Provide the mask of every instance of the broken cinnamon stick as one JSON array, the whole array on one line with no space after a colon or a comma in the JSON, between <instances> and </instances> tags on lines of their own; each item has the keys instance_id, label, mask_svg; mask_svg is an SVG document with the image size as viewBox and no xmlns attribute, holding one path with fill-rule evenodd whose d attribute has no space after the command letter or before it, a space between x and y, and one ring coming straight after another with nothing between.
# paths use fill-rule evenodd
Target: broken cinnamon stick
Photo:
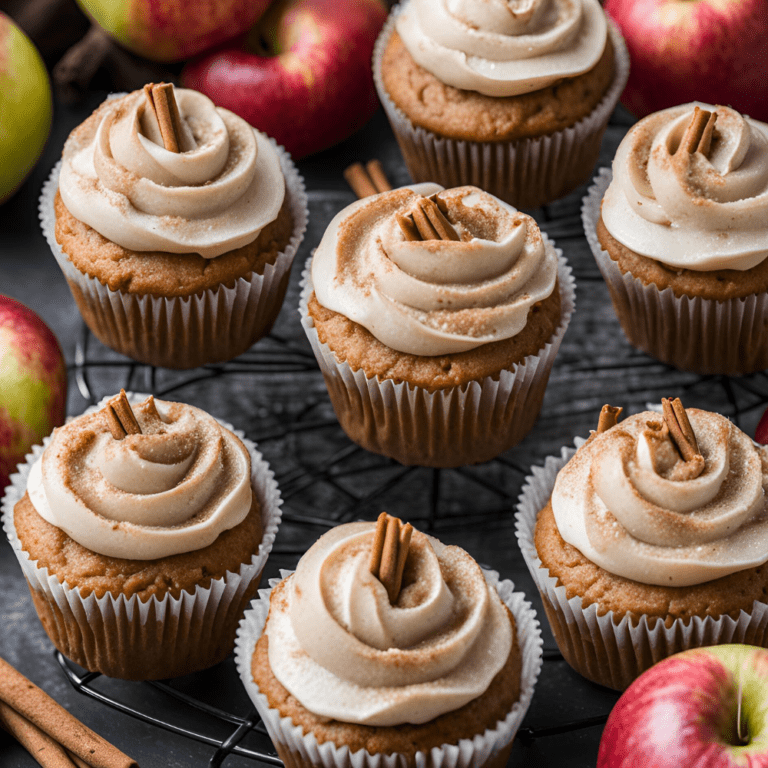
<instances>
[{"instance_id":1,"label":"broken cinnamon stick","mask_svg":"<svg viewBox=\"0 0 768 768\"><path fill-rule=\"evenodd\" d=\"M446 240L459 241L460 237L449 220L445 216L436 201L430 198L421 198L411 214L398 214L397 220L406 239L410 241L417 240Z\"/></svg>"},{"instance_id":2,"label":"broken cinnamon stick","mask_svg":"<svg viewBox=\"0 0 768 768\"><path fill-rule=\"evenodd\" d=\"M121 389L120 395L113 398L106 403L103 410L105 416L112 435L116 440L121 440L131 434L142 434L141 428L129 403L124 389Z\"/></svg>"},{"instance_id":3,"label":"broken cinnamon stick","mask_svg":"<svg viewBox=\"0 0 768 768\"><path fill-rule=\"evenodd\" d=\"M663 413L664 419L669 429L670 434L682 457L686 461L690 461L701 455L697 441L684 407L680 399L662 398Z\"/></svg>"},{"instance_id":4,"label":"broken cinnamon stick","mask_svg":"<svg viewBox=\"0 0 768 768\"><path fill-rule=\"evenodd\" d=\"M716 112L710 112L695 106L693 116L683 136L677 151L683 151L691 154L699 152L706 156L710 150L713 132L717 116Z\"/></svg>"},{"instance_id":5,"label":"broken cinnamon stick","mask_svg":"<svg viewBox=\"0 0 768 768\"><path fill-rule=\"evenodd\" d=\"M78 720L41 689L33 683L2 658L0 658L0 699L18 714L50 737L61 746L93 768L138 768L137 763Z\"/></svg>"},{"instance_id":6,"label":"broken cinnamon stick","mask_svg":"<svg viewBox=\"0 0 768 768\"><path fill-rule=\"evenodd\" d=\"M379 160L370 160L365 167L358 161L344 170L343 174L345 179L356 195L360 199L384 192L392 189L381 164Z\"/></svg>"},{"instance_id":7,"label":"broken cinnamon stick","mask_svg":"<svg viewBox=\"0 0 768 768\"><path fill-rule=\"evenodd\" d=\"M403 573L409 550L413 529L410 524L403 525L401 520L382 512L378 519L370 559L370 571L384 585L391 604L396 603L401 587Z\"/></svg>"},{"instance_id":8,"label":"broken cinnamon stick","mask_svg":"<svg viewBox=\"0 0 768 768\"><path fill-rule=\"evenodd\" d=\"M618 418L623 411L623 407L617 407L606 404L602 407L599 418L597 429L597 433L601 433L606 431L614 426L618 423Z\"/></svg>"}]
</instances>

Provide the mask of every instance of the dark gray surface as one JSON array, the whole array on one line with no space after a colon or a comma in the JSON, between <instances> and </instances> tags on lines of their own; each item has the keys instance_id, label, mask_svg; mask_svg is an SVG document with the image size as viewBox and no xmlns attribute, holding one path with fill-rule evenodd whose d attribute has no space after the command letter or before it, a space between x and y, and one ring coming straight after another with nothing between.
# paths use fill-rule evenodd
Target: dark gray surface
<instances>
[{"instance_id":1,"label":"dark gray surface","mask_svg":"<svg viewBox=\"0 0 768 768\"><path fill-rule=\"evenodd\" d=\"M350 508L349 516L372 519L383 509L418 523L428 518L434 485L439 489L437 535L448 543L460 544L482 563L493 567L525 591L547 623L514 538L513 506L527 469L594 427L600 406L607 401L633 413L663 395L683 395L688 406L708 407L733 416L751 434L768 398L768 384L763 373L740 380L680 373L632 349L625 340L580 227L579 206L584 189L534 214L569 259L577 277L577 309L552 372L540 420L525 441L497 462L455 473L418 469L401 476L400 466L356 450L336 425L319 372L301 356L310 350L299 324L296 310L301 267L334 213L354 199L340 173L349 162L379 157L395 185L410 180L384 116L380 112L362 132L336 149L299 163L309 191L310 225L293 270L291 286L274 332L300 351L291 352L274 340L263 340L222 374L212 370L184 374L160 371L154 380L144 366L136 366L90 339L87 354L87 379L96 398L120 387L165 391L228 419L258 442L275 470L286 498L286 518L266 570L269 577L295 565L298 556L325 528L297 520L308 515L325 518L350 505L350 493L364 501ZM214 750L116 713L76 692L68 683L53 656L53 648L37 618L17 562L6 542L0 543L0 654L89 725L145 766L205 766ZM37 219L37 199L43 181L60 154L65 137L102 99L95 94L86 109L56 109L53 133L43 158L18 195L0 209L0 291L22 301L39 313L57 334L70 367L69 414L79 414L87 403L76 385L73 365L82 323L64 280L40 232ZM562 661L546 661L525 725L540 728L608 712L618 695L584 681ZM594 727L514 745L510 766L594 766L601 729ZM245 715L250 707L230 659L218 667L174 684L233 713ZM146 684L102 680L104 689L141 708L223 737L230 731L173 703ZM0 730L0 767L26 768L36 763ZM628 123L619 116L608 129L600 162L607 165ZM297 373L262 372L274 357L300 361ZM338 450L351 453L333 466L330 480L323 463ZM232 768L255 764L232 756L224 764ZM545 646L555 647L545 626Z\"/></svg>"}]
</instances>

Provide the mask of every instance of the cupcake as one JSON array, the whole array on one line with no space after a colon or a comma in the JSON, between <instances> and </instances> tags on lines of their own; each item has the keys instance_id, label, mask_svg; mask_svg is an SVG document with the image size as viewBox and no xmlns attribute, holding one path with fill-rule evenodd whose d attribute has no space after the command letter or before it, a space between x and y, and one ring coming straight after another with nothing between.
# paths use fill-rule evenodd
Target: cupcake
<instances>
[{"instance_id":1,"label":"cupcake","mask_svg":"<svg viewBox=\"0 0 768 768\"><path fill-rule=\"evenodd\" d=\"M566 262L533 219L474 186L446 190L431 184L389 191L360 200L341 211L331 222L306 270L300 307L302 321L324 376L337 417L349 437L368 450L388 456L404 464L449 467L486 461L524 439L538 415L551 368L574 307L574 282Z\"/></svg>"},{"instance_id":2,"label":"cupcake","mask_svg":"<svg viewBox=\"0 0 768 768\"><path fill-rule=\"evenodd\" d=\"M162 85L108 100L68 136L61 159L44 188L40 204L42 227L87 325L103 344L144 363L180 369L228 360L244 351L270 330L280 309L287 286L291 264L306 227L307 211L303 182L285 151L233 113L217 107L201 93Z\"/></svg>"},{"instance_id":3,"label":"cupcake","mask_svg":"<svg viewBox=\"0 0 768 768\"><path fill-rule=\"evenodd\" d=\"M551 0L533 0L513 10L505 0L482 2L474 0L434 3L427 0L408 0L395 9L380 36L373 54L375 84L412 176L417 181L433 181L448 186L473 184L518 207L532 208L564 196L588 179L598 157L603 133L628 77L629 59L621 34L607 19L598 0L575 0L566 4Z\"/></svg>"},{"instance_id":4,"label":"cupcake","mask_svg":"<svg viewBox=\"0 0 768 768\"><path fill-rule=\"evenodd\" d=\"M728 107L690 104L651 114L632 127L617 150L611 171L602 169L584 202L582 212L587 238L607 284L622 328L632 345L677 368L705 374L743 374L768 368L768 125L743 116Z\"/></svg>"},{"instance_id":5,"label":"cupcake","mask_svg":"<svg viewBox=\"0 0 768 768\"><path fill-rule=\"evenodd\" d=\"M537 585L556 641L566 661L580 674L603 685L622 691L643 671L665 657L690 648L737 642L768 647L768 517L764 495L768 478L768 454L725 417L666 400L663 415L652 411L635 414L612 426L605 424L576 450L564 449L561 457L550 457L543 468L534 468L523 489L517 515L517 535L524 558Z\"/></svg>"},{"instance_id":6,"label":"cupcake","mask_svg":"<svg viewBox=\"0 0 768 768\"><path fill-rule=\"evenodd\" d=\"M249 600L255 593L280 520L280 496L271 471L251 442L197 407L149 398L131 407L124 394L56 429L14 474L3 501L3 527L24 572L41 622L55 646L66 656L90 671L125 679L141 680L174 677L210 667L225 658L233 648L237 625Z\"/></svg>"},{"instance_id":7,"label":"cupcake","mask_svg":"<svg viewBox=\"0 0 768 768\"><path fill-rule=\"evenodd\" d=\"M295 573L277 582L246 613L238 633L236 659L240 675L284 764L296 768L322 765L331 768L449 765L459 768L504 767L516 732L529 704L541 664L541 636L533 610L509 581L498 581L497 574L483 570L462 548L443 544L382 513L378 524L361 522L342 525L323 535L300 560Z\"/></svg>"}]
</instances>

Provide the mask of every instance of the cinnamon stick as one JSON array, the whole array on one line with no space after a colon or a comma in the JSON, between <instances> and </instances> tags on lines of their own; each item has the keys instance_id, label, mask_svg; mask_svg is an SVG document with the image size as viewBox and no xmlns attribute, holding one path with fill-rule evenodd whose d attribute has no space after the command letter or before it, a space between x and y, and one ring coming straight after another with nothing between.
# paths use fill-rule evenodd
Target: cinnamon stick
<instances>
[{"instance_id":1,"label":"cinnamon stick","mask_svg":"<svg viewBox=\"0 0 768 768\"><path fill-rule=\"evenodd\" d=\"M413 529L410 524L403 525L401 520L382 512L378 519L371 552L370 565L371 572L384 585L391 604L396 603L401 587L403 573L409 550Z\"/></svg>"},{"instance_id":2,"label":"cinnamon stick","mask_svg":"<svg viewBox=\"0 0 768 768\"><path fill-rule=\"evenodd\" d=\"M22 716L9 705L0 700L0 723L29 753L43 768L76 768L75 764L69 757L66 751L60 744Z\"/></svg>"},{"instance_id":3,"label":"cinnamon stick","mask_svg":"<svg viewBox=\"0 0 768 768\"><path fill-rule=\"evenodd\" d=\"M149 108L155 113L164 145L166 150L176 153L180 153L181 137L181 118L175 98L173 83L168 83L150 84L144 86Z\"/></svg>"},{"instance_id":4,"label":"cinnamon stick","mask_svg":"<svg viewBox=\"0 0 768 768\"><path fill-rule=\"evenodd\" d=\"M401 213L397 213L396 219L406 240L411 241L421 241L421 236L412 217L411 216L407 216Z\"/></svg>"},{"instance_id":5,"label":"cinnamon stick","mask_svg":"<svg viewBox=\"0 0 768 768\"><path fill-rule=\"evenodd\" d=\"M623 411L623 407L617 407L606 404L602 408L600 414L596 432L601 433L606 431L614 426L618 423L618 418Z\"/></svg>"},{"instance_id":6,"label":"cinnamon stick","mask_svg":"<svg viewBox=\"0 0 768 768\"><path fill-rule=\"evenodd\" d=\"M457 241L461 239L453 226L443 213L436 201L430 198L421 198L410 215L398 214L397 220L404 235L407 240L448 240Z\"/></svg>"},{"instance_id":7,"label":"cinnamon stick","mask_svg":"<svg viewBox=\"0 0 768 768\"><path fill-rule=\"evenodd\" d=\"M129 403L124 389L121 389L120 395L113 398L107 402L102 412L105 416L112 435L115 439L120 440L131 434L142 434L141 428Z\"/></svg>"},{"instance_id":8,"label":"cinnamon stick","mask_svg":"<svg viewBox=\"0 0 768 768\"><path fill-rule=\"evenodd\" d=\"M138 768L137 763L78 720L41 689L33 683L2 658L0 658L0 699L17 713L50 737L61 746L93 768Z\"/></svg>"},{"instance_id":9,"label":"cinnamon stick","mask_svg":"<svg viewBox=\"0 0 768 768\"><path fill-rule=\"evenodd\" d=\"M422 210L429 220L431 224L438 234L440 239L458 241L460 240L459 236L454 227L446 217L440 208L438 203L430 198L426 198L419 203ZM436 197L437 201L443 202L441 199Z\"/></svg>"},{"instance_id":10,"label":"cinnamon stick","mask_svg":"<svg viewBox=\"0 0 768 768\"><path fill-rule=\"evenodd\" d=\"M711 142L715 123L717 116L716 112L710 112L695 106L693 116L683 136L677 151L682 151L692 154L696 152L700 152L706 156L711 146Z\"/></svg>"},{"instance_id":11,"label":"cinnamon stick","mask_svg":"<svg viewBox=\"0 0 768 768\"><path fill-rule=\"evenodd\" d=\"M377 192L391 191L392 187L384 172L382 164L378 159L370 160L366 165L366 170Z\"/></svg>"},{"instance_id":12,"label":"cinnamon stick","mask_svg":"<svg viewBox=\"0 0 768 768\"><path fill-rule=\"evenodd\" d=\"M682 457L686 461L690 461L696 457L701 455L697 441L684 407L680 399L662 398L663 413L664 419L669 429L670 434Z\"/></svg>"}]
</instances>

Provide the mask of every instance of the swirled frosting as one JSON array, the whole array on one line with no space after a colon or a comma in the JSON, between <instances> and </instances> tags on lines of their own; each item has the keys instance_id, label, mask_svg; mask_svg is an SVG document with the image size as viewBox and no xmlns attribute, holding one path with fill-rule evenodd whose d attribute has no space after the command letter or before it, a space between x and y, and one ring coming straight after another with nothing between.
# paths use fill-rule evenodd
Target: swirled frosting
<instances>
[{"instance_id":1,"label":"swirled frosting","mask_svg":"<svg viewBox=\"0 0 768 768\"><path fill-rule=\"evenodd\" d=\"M613 178L603 200L602 215L606 228L615 239L631 250L674 267L703 271L724 269L749 270L768 256L768 125L741 115L728 107L692 103L654 113L633 126L620 144L613 163ZM696 107L717 113L711 148L708 153L677 151Z\"/></svg>"},{"instance_id":2,"label":"swirled frosting","mask_svg":"<svg viewBox=\"0 0 768 768\"><path fill-rule=\"evenodd\" d=\"M456 709L482 694L506 661L512 646L512 627L497 591L488 585L479 566L462 548L447 546L414 530L400 594L396 603L391 605L384 585L368 571L375 524L355 523L338 527L321 537L299 562L296 572L278 595L273 595L267 626L269 661L275 677L309 710L318 715L354 723L383 726L426 722L444 713Z\"/></svg>"},{"instance_id":3,"label":"swirled frosting","mask_svg":"<svg viewBox=\"0 0 768 768\"><path fill-rule=\"evenodd\" d=\"M265 226L276 218L284 200L285 186L277 152L269 139L230 111L217 107L206 97L196 91L177 89L175 93L182 120L181 153L165 150L155 115L148 110L142 90L104 103L94 117L72 133L64 146L59 185L60 194L69 212L108 239L130 250L197 253L208 259L251 243Z\"/></svg>"},{"instance_id":4,"label":"swirled frosting","mask_svg":"<svg viewBox=\"0 0 768 768\"><path fill-rule=\"evenodd\" d=\"M148 402L132 407L143 432L117 440L112 437L103 411L83 415L55 431L40 460L31 469L28 485L29 497L39 514L84 547L103 555L136 560L155 559L207 547L224 531L240 523L251 509L250 455L238 437L200 409L181 403L156 401L158 419Z\"/></svg>"},{"instance_id":5,"label":"swirled frosting","mask_svg":"<svg viewBox=\"0 0 768 768\"><path fill-rule=\"evenodd\" d=\"M576 76L594 68L602 55L608 35L605 16L597 0L451 0L411 0L396 21L397 31L414 60L444 83L460 89L471 90L493 97L513 96L545 88L562 78Z\"/></svg>"},{"instance_id":6,"label":"swirled frosting","mask_svg":"<svg viewBox=\"0 0 768 768\"><path fill-rule=\"evenodd\" d=\"M593 562L613 574L647 584L683 586L703 583L768 561L768 521L764 488L768 480L768 459L764 451L725 417L696 409L686 409L704 461L704 471L691 480L669 437L659 442L662 415L647 411L630 417L586 442L558 474L552 496L552 505L560 536Z\"/></svg>"},{"instance_id":7,"label":"swirled frosting","mask_svg":"<svg viewBox=\"0 0 768 768\"><path fill-rule=\"evenodd\" d=\"M551 243L544 241L534 220L491 195L473 187L460 187L438 193L461 240L408 241L397 223L397 214L409 214L424 195L443 189L436 185L419 185L418 192L406 187L360 200L338 213L326 231L312 261L312 279L319 304L342 314L368 329L379 341L400 352L433 356L465 351L493 341L510 338L524 329L531 305L548 297L554 289L557 275L557 256Z\"/></svg>"}]
</instances>

